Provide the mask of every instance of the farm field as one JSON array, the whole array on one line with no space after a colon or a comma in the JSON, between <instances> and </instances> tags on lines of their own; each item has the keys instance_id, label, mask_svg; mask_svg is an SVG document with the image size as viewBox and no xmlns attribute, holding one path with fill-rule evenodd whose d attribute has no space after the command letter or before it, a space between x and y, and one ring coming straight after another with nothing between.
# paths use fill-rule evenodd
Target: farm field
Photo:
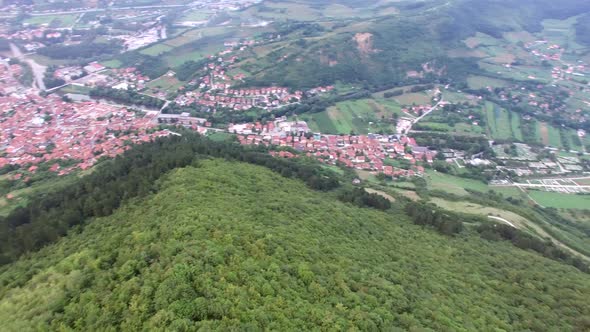
<instances>
[{"instance_id":1,"label":"farm field","mask_svg":"<svg viewBox=\"0 0 590 332\"><path fill-rule=\"evenodd\" d=\"M431 100L434 95L432 91L428 92L406 93L399 96L396 96L392 98L396 101L401 105L414 105L412 104L421 105L430 104Z\"/></svg>"},{"instance_id":2,"label":"farm field","mask_svg":"<svg viewBox=\"0 0 590 332\"><path fill-rule=\"evenodd\" d=\"M552 126L548 125L548 136L549 140L548 145L555 147L563 147L560 136L560 131L559 129Z\"/></svg>"},{"instance_id":3,"label":"farm field","mask_svg":"<svg viewBox=\"0 0 590 332\"><path fill-rule=\"evenodd\" d=\"M523 137L521 129L521 118L518 114L514 114L510 117L511 119L510 125L511 127L511 131L515 139L522 141Z\"/></svg>"},{"instance_id":4,"label":"farm field","mask_svg":"<svg viewBox=\"0 0 590 332\"><path fill-rule=\"evenodd\" d=\"M488 77L484 76L471 76L466 79L470 88L475 89L481 89L489 87L505 87L509 85L510 84L506 81L502 80Z\"/></svg>"},{"instance_id":5,"label":"farm field","mask_svg":"<svg viewBox=\"0 0 590 332\"><path fill-rule=\"evenodd\" d=\"M63 15L53 15L33 16L26 19L24 23L37 26L44 25L56 28L60 28L71 27L75 22L79 14L65 14Z\"/></svg>"},{"instance_id":6,"label":"farm field","mask_svg":"<svg viewBox=\"0 0 590 332\"><path fill-rule=\"evenodd\" d=\"M572 17L564 20L549 19L542 21L543 31L542 29L541 35L551 42L563 45L568 45L568 51L587 50L587 48L581 45L576 42L575 33L575 25L578 17Z\"/></svg>"},{"instance_id":7,"label":"farm field","mask_svg":"<svg viewBox=\"0 0 590 332\"><path fill-rule=\"evenodd\" d=\"M427 170L425 179L427 180L429 190L441 190L453 194L462 196L471 195L465 189L473 190L481 192L486 192L490 190L500 193L507 197L517 197L521 196L521 192L515 188L493 188L482 182L476 180L463 178L430 170Z\"/></svg>"},{"instance_id":8,"label":"farm field","mask_svg":"<svg viewBox=\"0 0 590 332\"><path fill-rule=\"evenodd\" d=\"M325 111L302 117L303 120L309 121L310 127L314 130L324 133L337 134L348 134L352 132L359 134L375 133L381 131L393 133L396 129L389 120L394 114L402 115L400 106L396 103L389 100L379 99L362 99L358 100L341 102L329 108Z\"/></svg>"},{"instance_id":9,"label":"farm field","mask_svg":"<svg viewBox=\"0 0 590 332\"><path fill-rule=\"evenodd\" d=\"M200 9L195 9L197 10L192 10L188 12L179 19L179 21L192 21L190 22L199 21L205 21L209 19L211 17L212 13L208 12L206 12Z\"/></svg>"},{"instance_id":10,"label":"farm field","mask_svg":"<svg viewBox=\"0 0 590 332\"><path fill-rule=\"evenodd\" d=\"M517 136L522 137L520 130L516 130L516 135L513 132L513 124L511 118L518 117L514 114L511 114L506 110L491 102L486 102L485 106L485 110L487 119L488 132L490 137L494 139L511 139Z\"/></svg>"},{"instance_id":11,"label":"farm field","mask_svg":"<svg viewBox=\"0 0 590 332\"><path fill-rule=\"evenodd\" d=\"M306 4L290 3L266 2L264 8L257 7L253 7L245 11L247 14L265 19L282 20L292 19L296 20L307 21L318 20L321 16L321 12L312 8Z\"/></svg>"},{"instance_id":12,"label":"farm field","mask_svg":"<svg viewBox=\"0 0 590 332\"><path fill-rule=\"evenodd\" d=\"M59 93L68 94L66 93L79 94L88 94L90 90L90 88L85 86L81 86L77 85L69 84L60 89L59 88Z\"/></svg>"},{"instance_id":13,"label":"farm field","mask_svg":"<svg viewBox=\"0 0 590 332\"><path fill-rule=\"evenodd\" d=\"M143 54L153 56L158 56L169 51L173 49L174 48L163 43L159 43L141 50L140 53Z\"/></svg>"},{"instance_id":14,"label":"farm field","mask_svg":"<svg viewBox=\"0 0 590 332\"><path fill-rule=\"evenodd\" d=\"M120 68L123 64L120 60L114 59L110 60L101 62L102 65L106 67L113 68Z\"/></svg>"},{"instance_id":15,"label":"farm field","mask_svg":"<svg viewBox=\"0 0 590 332\"><path fill-rule=\"evenodd\" d=\"M462 196L470 194L464 189L478 190L476 191L485 192L489 190L489 187L484 183L476 180L466 179L442 173L431 170L427 170L425 179L426 179L430 190L439 190Z\"/></svg>"},{"instance_id":16,"label":"farm field","mask_svg":"<svg viewBox=\"0 0 590 332\"><path fill-rule=\"evenodd\" d=\"M178 52L174 51L168 53L164 55L164 59L167 64L171 67L177 67L188 61L197 61L202 59L212 54L218 53L223 50L223 44L217 45L213 44L196 50L182 51Z\"/></svg>"},{"instance_id":17,"label":"farm field","mask_svg":"<svg viewBox=\"0 0 590 332\"><path fill-rule=\"evenodd\" d=\"M400 188L390 187L389 186L388 190L392 191L405 197L413 201L418 201L421 199L414 190L405 190Z\"/></svg>"},{"instance_id":18,"label":"farm field","mask_svg":"<svg viewBox=\"0 0 590 332\"><path fill-rule=\"evenodd\" d=\"M448 101L452 103L462 103L466 102L472 105L476 105L479 101L477 97L469 94L451 91L445 91L444 94L444 100Z\"/></svg>"},{"instance_id":19,"label":"farm field","mask_svg":"<svg viewBox=\"0 0 590 332\"><path fill-rule=\"evenodd\" d=\"M180 87L184 84L176 78L165 75L161 77L151 81L147 85L151 92L156 93L161 91L168 92L172 92L177 91L179 87Z\"/></svg>"},{"instance_id":20,"label":"farm field","mask_svg":"<svg viewBox=\"0 0 590 332\"><path fill-rule=\"evenodd\" d=\"M585 195L563 194L552 192L538 191L534 190L530 190L528 193L532 199L542 206L547 207L570 209L590 209L590 195Z\"/></svg>"}]
</instances>

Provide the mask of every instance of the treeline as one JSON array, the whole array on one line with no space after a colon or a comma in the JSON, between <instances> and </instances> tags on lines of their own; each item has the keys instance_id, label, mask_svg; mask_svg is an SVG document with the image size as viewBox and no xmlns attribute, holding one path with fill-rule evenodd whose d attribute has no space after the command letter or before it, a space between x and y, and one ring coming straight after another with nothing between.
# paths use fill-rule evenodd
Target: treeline
<instances>
[{"instance_id":1,"label":"treeline","mask_svg":"<svg viewBox=\"0 0 590 332\"><path fill-rule=\"evenodd\" d=\"M89 96L93 98L103 98L126 104L143 106L151 108L161 108L165 103L163 100L153 97L139 93L133 90L115 89L108 87L97 87L89 90Z\"/></svg>"},{"instance_id":2,"label":"treeline","mask_svg":"<svg viewBox=\"0 0 590 332\"><path fill-rule=\"evenodd\" d=\"M343 95L328 97L314 97L306 99L298 103L287 106L268 112L261 109L252 109L251 112L217 112L215 114L205 111L199 106L182 106L175 103L170 103L163 111L163 113L170 114L178 114L184 112L189 112L193 116L205 118L215 125L221 125L229 123L241 123L258 121L265 122L270 121L278 117L287 116L300 115L306 113L318 113L324 111L327 107L331 106L341 101L366 98L370 96L370 92L365 90L355 92ZM199 107L200 111L194 108ZM257 110L259 112L252 112Z\"/></svg>"},{"instance_id":3,"label":"treeline","mask_svg":"<svg viewBox=\"0 0 590 332\"><path fill-rule=\"evenodd\" d=\"M412 136L420 146L426 146L435 150L446 148L461 150L466 151L468 155L473 155L479 153L483 153L484 156L488 157L493 155L494 153L485 137L462 136L454 135L450 135L442 133L413 133Z\"/></svg>"},{"instance_id":4,"label":"treeline","mask_svg":"<svg viewBox=\"0 0 590 332\"><path fill-rule=\"evenodd\" d=\"M585 255L590 255L587 249L579 243L587 240L590 235L590 227L582 223L573 222L561 216L555 209L536 207L533 209L528 208L526 202L519 198L510 197L506 197L501 193L491 190L484 192L477 191L469 189L464 189L470 194L467 196L461 196L438 190L431 190L427 193L431 196L437 197L456 202L468 202L511 212L515 214L519 215L533 223L541 226L543 230L557 240L562 242L571 248ZM565 251L559 255L545 256L579 267L579 262L574 265L574 259L569 252ZM452 212L457 214L458 218L464 221L474 216ZM510 232L520 232L527 236L532 235L516 229ZM559 257L566 255L568 258L564 260ZM554 227L545 227L546 223L550 224ZM542 242L546 242L536 237L535 239ZM547 245L554 246L551 242L547 242ZM486 219L485 223L489 225L490 221ZM569 235L564 237L563 232ZM584 267L580 269L586 271ZM555 228L562 231L556 231Z\"/></svg>"},{"instance_id":5,"label":"treeline","mask_svg":"<svg viewBox=\"0 0 590 332\"><path fill-rule=\"evenodd\" d=\"M110 41L106 43L101 43L83 42L79 44L67 45L58 44L49 46L44 48L40 48L37 52L42 55L55 59L90 59L104 55L114 55L119 53L123 49L121 42L117 41Z\"/></svg>"},{"instance_id":6,"label":"treeline","mask_svg":"<svg viewBox=\"0 0 590 332\"><path fill-rule=\"evenodd\" d=\"M577 41L581 44L585 45L590 46L590 14L585 14L578 18L576 25L575 23L576 41Z\"/></svg>"},{"instance_id":7,"label":"treeline","mask_svg":"<svg viewBox=\"0 0 590 332\"><path fill-rule=\"evenodd\" d=\"M165 74L169 69L167 65L161 57L156 57L142 54L137 51L132 51L130 52L126 52L118 57L117 59L122 62L124 67L134 67L138 70L143 74L147 76L151 79L157 78Z\"/></svg>"},{"instance_id":8,"label":"treeline","mask_svg":"<svg viewBox=\"0 0 590 332\"><path fill-rule=\"evenodd\" d=\"M43 80L45 85L47 89L49 89L63 85L66 83L65 80L58 78L57 79L54 75L57 68L56 66L49 66L46 71L45 71ZM76 77L71 78L76 80ZM84 74L80 76L80 77L84 76Z\"/></svg>"},{"instance_id":9,"label":"treeline","mask_svg":"<svg viewBox=\"0 0 590 332\"><path fill-rule=\"evenodd\" d=\"M469 224L477 224L476 231L484 240L496 241L507 240L520 249L535 251L545 257L569 264L586 273L590 273L590 268L583 260L559 248L550 241L546 241L515 228L507 225L491 222L485 218L479 216L444 210L431 203L417 202L408 202L405 207L405 211L412 219L415 224L426 226L433 228L443 235L457 235L464 231L464 223Z\"/></svg>"},{"instance_id":10,"label":"treeline","mask_svg":"<svg viewBox=\"0 0 590 332\"><path fill-rule=\"evenodd\" d=\"M425 85L417 85L410 88L409 91L412 93L420 92L433 89L435 88L435 85L433 84L429 84Z\"/></svg>"},{"instance_id":11,"label":"treeline","mask_svg":"<svg viewBox=\"0 0 590 332\"><path fill-rule=\"evenodd\" d=\"M408 202L405 207L405 211L412 219L415 224L419 225L432 227L440 233L446 235L455 235L461 233L463 230L463 222L458 219L456 215L448 211L443 210L430 203L416 202Z\"/></svg>"},{"instance_id":12,"label":"treeline","mask_svg":"<svg viewBox=\"0 0 590 332\"><path fill-rule=\"evenodd\" d=\"M328 107L340 102L348 100L353 100L367 98L371 96L370 92L366 90L362 90L346 94L329 97L315 97L307 99L300 103L281 108L270 113L275 117L295 115L300 115L306 113L318 113L324 111Z\"/></svg>"},{"instance_id":13,"label":"treeline","mask_svg":"<svg viewBox=\"0 0 590 332\"><path fill-rule=\"evenodd\" d=\"M33 71L31 67L27 62L23 62L16 58L10 58L9 63L10 64L17 64L21 66L22 68L22 73L18 78L19 82L25 86L32 86L32 85L34 81L34 76Z\"/></svg>"},{"instance_id":14,"label":"treeline","mask_svg":"<svg viewBox=\"0 0 590 332\"><path fill-rule=\"evenodd\" d=\"M196 73L203 69L207 64L209 60L205 58L198 61L191 60L184 63L175 69L176 75L177 78L182 81L186 81L194 77Z\"/></svg>"},{"instance_id":15,"label":"treeline","mask_svg":"<svg viewBox=\"0 0 590 332\"><path fill-rule=\"evenodd\" d=\"M4 264L13 261L24 253L36 250L59 239L75 226L82 225L91 218L109 215L123 203L136 197L143 197L155 190L154 181L172 169L197 164L199 159L213 157L250 163L266 167L286 177L302 179L309 187L318 190L330 190L340 186L337 175L312 163L299 160L274 158L262 149L246 148L230 142L215 142L188 131L182 131L182 137L172 136L158 139L152 142L136 146L114 159L97 166L94 172L79 179L76 183L31 199L27 206L14 209L8 216L0 217L0 263Z\"/></svg>"},{"instance_id":16,"label":"treeline","mask_svg":"<svg viewBox=\"0 0 590 332\"><path fill-rule=\"evenodd\" d=\"M487 222L481 224L476 228L481 237L488 240L493 241L507 240L517 247L526 250L532 250L548 258L561 261L570 264L584 272L589 273L590 269L586 263L580 258L574 256L564 251L549 241L544 241L527 233L507 225Z\"/></svg>"},{"instance_id":17,"label":"treeline","mask_svg":"<svg viewBox=\"0 0 590 332\"><path fill-rule=\"evenodd\" d=\"M340 201L353 204L360 207L368 207L375 208L381 210L386 210L391 208L391 204L389 200L379 194L367 192L364 188L351 188L353 189L342 190L338 197Z\"/></svg>"},{"instance_id":18,"label":"treeline","mask_svg":"<svg viewBox=\"0 0 590 332\"><path fill-rule=\"evenodd\" d=\"M404 90L403 89L399 89L397 90L386 92L384 93L384 97L387 98L391 98L397 96L403 95L404 94Z\"/></svg>"}]
</instances>

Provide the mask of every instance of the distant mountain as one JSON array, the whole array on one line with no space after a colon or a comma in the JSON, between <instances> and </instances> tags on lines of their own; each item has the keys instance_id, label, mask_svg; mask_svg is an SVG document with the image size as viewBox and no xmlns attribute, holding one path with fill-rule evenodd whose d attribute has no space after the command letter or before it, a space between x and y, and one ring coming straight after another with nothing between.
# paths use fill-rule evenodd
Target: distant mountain
<instances>
[{"instance_id":1,"label":"distant mountain","mask_svg":"<svg viewBox=\"0 0 590 332\"><path fill-rule=\"evenodd\" d=\"M218 160L206 160L190 166L174 170L158 182L153 193L140 200L132 200L110 216L95 219L81 230L73 232L58 242L0 268L0 319L4 331L55 330L172 330L177 331L208 330L305 330L324 329L347 330L434 330L439 331L530 330L583 331L590 328L590 305L587 300L590 289L590 278L574 268L516 248L504 242L489 242L470 236L447 237L413 224L402 213L386 212L344 204L328 194L311 191L299 180L288 179L259 166Z\"/></svg>"},{"instance_id":2,"label":"distant mountain","mask_svg":"<svg viewBox=\"0 0 590 332\"><path fill-rule=\"evenodd\" d=\"M326 29L307 35L299 30L290 31L290 43L281 42L281 47L261 58L257 65L250 65L249 70L255 74L252 85L274 83L304 88L341 81L346 82L364 83L369 87L375 88L398 84L423 83L437 81L448 82L463 80L467 74L479 71L475 61L468 58L452 58L447 55L448 50L464 47L461 41L478 32L501 38L504 32L513 31L539 32L543 19L563 19L590 11L590 3L573 0L557 1L461 0L408 1L367 3L364 6L393 6L397 13L365 19L352 19L337 23ZM323 1L315 6L339 3L351 6L361 6L360 1ZM584 31L588 28L584 21L578 27L580 40L584 41Z\"/></svg>"}]
</instances>

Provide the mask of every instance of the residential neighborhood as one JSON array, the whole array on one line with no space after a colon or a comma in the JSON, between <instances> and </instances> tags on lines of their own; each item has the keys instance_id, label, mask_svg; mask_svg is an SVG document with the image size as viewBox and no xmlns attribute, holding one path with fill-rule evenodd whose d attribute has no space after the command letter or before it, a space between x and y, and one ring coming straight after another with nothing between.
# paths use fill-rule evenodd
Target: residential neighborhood
<instances>
[{"instance_id":1,"label":"residential neighborhood","mask_svg":"<svg viewBox=\"0 0 590 332\"><path fill-rule=\"evenodd\" d=\"M61 175L66 174L77 168L88 169L102 157L113 157L123 152L133 144L150 141L157 137L166 136L170 132L156 129L156 123L153 117L137 114L129 110L93 102L73 103L64 102L57 96L42 97L32 94L28 95L0 97L0 138L1 144L0 168L10 164L24 166L33 174L40 163L53 162L51 170ZM60 166L59 161L76 161L73 165L66 168Z\"/></svg>"},{"instance_id":2,"label":"residential neighborhood","mask_svg":"<svg viewBox=\"0 0 590 332\"><path fill-rule=\"evenodd\" d=\"M302 121L286 121L286 119L277 119L276 121L265 124L258 123L252 124L230 125L229 132L238 134L238 139L241 144L248 145L265 145L291 148L307 156L315 158L321 162L332 165L341 165L358 170L370 171L376 174L382 173L387 176L394 177L418 176L424 174L424 167L417 164L418 161L432 163L436 152L417 145L415 140L411 137L395 135L326 135L319 133L311 133L306 123ZM397 168L387 164L387 160L404 160L410 164L410 169ZM288 151L281 151L274 154L280 157L290 158L296 156Z\"/></svg>"}]
</instances>

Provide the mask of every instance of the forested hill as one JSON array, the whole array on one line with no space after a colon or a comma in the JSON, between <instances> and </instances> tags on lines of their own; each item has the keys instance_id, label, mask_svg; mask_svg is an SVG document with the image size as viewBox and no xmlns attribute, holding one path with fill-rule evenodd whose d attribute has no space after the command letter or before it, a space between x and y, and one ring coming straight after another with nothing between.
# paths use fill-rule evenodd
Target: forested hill
<instances>
[{"instance_id":1,"label":"forested hill","mask_svg":"<svg viewBox=\"0 0 590 332\"><path fill-rule=\"evenodd\" d=\"M153 192L140 199L131 199L111 215L97 218L78 232L72 232L58 242L0 268L0 320L5 331L56 330L172 330L177 331L208 330L306 330L319 329L376 331L398 327L402 329L443 331L528 330L582 331L590 329L589 277L575 268L514 247L504 242L489 242L473 236L445 236L413 224L401 213L358 207L343 203L331 195L311 190L299 180L287 178L260 166L210 158L176 169L157 181Z\"/></svg>"}]
</instances>

